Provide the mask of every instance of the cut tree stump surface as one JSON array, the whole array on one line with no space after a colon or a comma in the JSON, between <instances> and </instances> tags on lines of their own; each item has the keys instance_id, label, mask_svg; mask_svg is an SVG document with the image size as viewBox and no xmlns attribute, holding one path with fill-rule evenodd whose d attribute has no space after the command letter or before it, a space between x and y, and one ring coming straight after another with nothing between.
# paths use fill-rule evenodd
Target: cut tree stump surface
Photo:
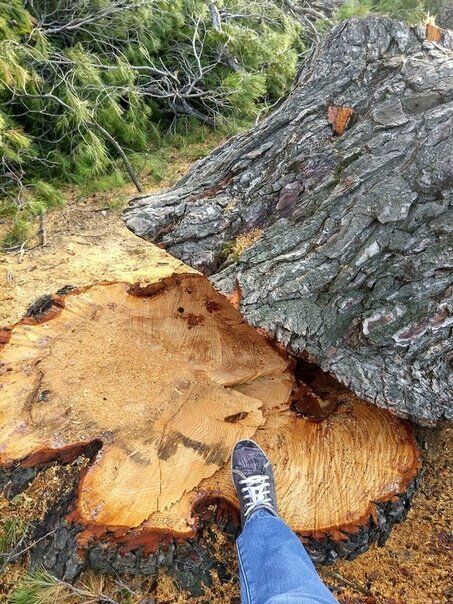
<instances>
[{"instance_id":1,"label":"cut tree stump surface","mask_svg":"<svg viewBox=\"0 0 453 604\"><path fill-rule=\"evenodd\" d=\"M244 321L239 312L203 277L195 274L176 274L152 284L105 283L66 291L39 300L20 323L2 331L0 402L0 463L4 466L38 466L53 460L70 461L86 450L99 449L89 470L82 476L70 521L82 527L78 543L89 549L98 537L121 542L131 549L143 546L150 556L163 541L195 537L200 521L201 504L220 500L235 508L238 504L231 485L228 459L236 440L253 437L268 452L274 464L281 515L294 530L314 544L329 542L328 553L317 558L327 562L338 544L340 555L354 556L388 531L390 526L404 516L418 469L418 450L409 424L354 397L344 400L321 421L308 420L291 409L295 383L292 360Z\"/></svg>"}]
</instances>

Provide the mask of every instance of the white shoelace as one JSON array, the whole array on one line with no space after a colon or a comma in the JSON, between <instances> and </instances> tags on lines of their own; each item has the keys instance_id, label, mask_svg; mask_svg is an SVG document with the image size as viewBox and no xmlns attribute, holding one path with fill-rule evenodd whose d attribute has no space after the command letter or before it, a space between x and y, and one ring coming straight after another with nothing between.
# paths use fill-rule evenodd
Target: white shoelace
<instances>
[{"instance_id":1,"label":"white shoelace","mask_svg":"<svg viewBox=\"0 0 453 604\"><path fill-rule=\"evenodd\" d=\"M246 516L258 505L268 505L272 506L272 501L270 495L270 490L269 477L265 475L254 475L238 481L241 486L241 492L244 498L245 508L244 516Z\"/></svg>"}]
</instances>

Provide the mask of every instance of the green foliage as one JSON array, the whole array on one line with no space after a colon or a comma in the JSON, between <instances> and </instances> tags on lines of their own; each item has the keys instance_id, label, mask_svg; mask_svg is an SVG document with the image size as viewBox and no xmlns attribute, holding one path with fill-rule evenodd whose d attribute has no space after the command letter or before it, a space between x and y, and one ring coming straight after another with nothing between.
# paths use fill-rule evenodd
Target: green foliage
<instances>
[{"instance_id":1,"label":"green foliage","mask_svg":"<svg viewBox=\"0 0 453 604\"><path fill-rule=\"evenodd\" d=\"M110 586L106 592L106 583L102 575L97 575L93 573L86 573L73 585L65 581L57 579L47 571L42 569L33 571L23 577L19 584L9 597L8 604L100 604L108 602L114 604L132 604L137 601L136 596L132 597L131 591L126 589L118 582Z\"/></svg>"},{"instance_id":2,"label":"green foliage","mask_svg":"<svg viewBox=\"0 0 453 604\"><path fill-rule=\"evenodd\" d=\"M8 231L2 242L2 250L10 251L18 247L27 241L32 231L32 225L30 219L16 214L11 220Z\"/></svg>"},{"instance_id":3,"label":"green foliage","mask_svg":"<svg viewBox=\"0 0 453 604\"><path fill-rule=\"evenodd\" d=\"M166 144L169 129L175 132L181 123L199 120L212 125L232 124L256 116L262 106L274 101L287 91L295 71L298 53L301 49L299 23L285 13L278 0L219 0L216 4L221 25L214 23L207 0L151 0L142 4L127 0L119 4L114 0L38 0L25 4L20 0L0 0L0 154L4 160L0 169L0 193L3 215L11 213L15 203L14 228L9 244L26 236L25 222L43 207L52 207L55 197L44 194L40 183L50 180L69 181L83 185L96 180L102 188L109 181L116 186L125 172L118 162L121 148L136 169L142 167L157 180L165 176L166 160L161 154L149 150Z\"/></svg>"},{"instance_id":4,"label":"green foliage","mask_svg":"<svg viewBox=\"0 0 453 604\"><path fill-rule=\"evenodd\" d=\"M46 571L42 570L36 570L25 576L11 595L9 600L10 604L46 604L53 602L56 604L68 604L74 601L71 594L65 591L64 587L57 582L56 578Z\"/></svg>"},{"instance_id":5,"label":"green foliage","mask_svg":"<svg viewBox=\"0 0 453 604\"><path fill-rule=\"evenodd\" d=\"M163 180L166 174L166 171L169 159L167 154L164 149L152 153L148 153L145 157L145 159L143 168L157 183ZM141 157L136 159L138 160L142 159Z\"/></svg>"},{"instance_id":6,"label":"green foliage","mask_svg":"<svg viewBox=\"0 0 453 604\"><path fill-rule=\"evenodd\" d=\"M424 20L427 12L430 8L431 4L429 1L419 0L378 0L376 3L376 11L398 19L400 19L410 23L416 23Z\"/></svg>"},{"instance_id":7,"label":"green foliage","mask_svg":"<svg viewBox=\"0 0 453 604\"><path fill-rule=\"evenodd\" d=\"M346 0L338 9L336 13L336 20L343 20L352 17L364 17L370 14L381 14L385 15L412 23L420 22L424 20L426 13L430 7L430 2L427 0Z\"/></svg>"},{"instance_id":8,"label":"green foliage","mask_svg":"<svg viewBox=\"0 0 453 604\"><path fill-rule=\"evenodd\" d=\"M10 552L17 544L25 532L27 527L26 523L18 517L14 516L0 521L0 553L4 554Z\"/></svg>"},{"instance_id":9,"label":"green foliage","mask_svg":"<svg viewBox=\"0 0 453 604\"><path fill-rule=\"evenodd\" d=\"M111 172L100 176L96 178L87 180L86 182L80 184L80 189L82 196L86 195L90 195L96 192L105 192L119 188L125 185L126 181L125 176L121 169L117 168Z\"/></svg>"},{"instance_id":10,"label":"green foliage","mask_svg":"<svg viewBox=\"0 0 453 604\"><path fill-rule=\"evenodd\" d=\"M29 183L18 192L18 197L13 198L7 195L0 199L0 217L6 217L10 218L10 227L8 232L2 242L2 248L8 249L18 247L29 238L32 232L32 220L47 210L60 206L64 203L64 198L59 189L47 182L38 180Z\"/></svg>"},{"instance_id":11,"label":"green foliage","mask_svg":"<svg viewBox=\"0 0 453 604\"><path fill-rule=\"evenodd\" d=\"M32 24L31 15L23 7L23 2L20 0L4 0L0 2L0 42L4 40L10 40L19 41L21 36L30 32L32 28Z\"/></svg>"},{"instance_id":12,"label":"green foliage","mask_svg":"<svg viewBox=\"0 0 453 604\"><path fill-rule=\"evenodd\" d=\"M372 10L372 0L346 0L338 9L336 13L336 19L340 21L345 20L352 17L364 17L370 14Z\"/></svg>"},{"instance_id":13,"label":"green foliage","mask_svg":"<svg viewBox=\"0 0 453 604\"><path fill-rule=\"evenodd\" d=\"M234 114L244 114L251 117L259 108L257 101L264 96L266 89L266 80L264 76L259 74L239 73L229 73L224 79L222 83L225 93L226 98L233 109Z\"/></svg>"}]
</instances>

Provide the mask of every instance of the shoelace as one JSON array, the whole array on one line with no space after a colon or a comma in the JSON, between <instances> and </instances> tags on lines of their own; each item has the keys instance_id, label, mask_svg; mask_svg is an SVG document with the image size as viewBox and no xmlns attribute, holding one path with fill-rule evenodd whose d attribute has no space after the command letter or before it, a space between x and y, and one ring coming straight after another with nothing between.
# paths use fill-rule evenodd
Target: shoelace
<instances>
[{"instance_id":1,"label":"shoelace","mask_svg":"<svg viewBox=\"0 0 453 604\"><path fill-rule=\"evenodd\" d=\"M255 506L265 504L272 505L272 501L270 495L270 490L269 477L265 475L254 475L238 481L241 486L241 492L244 498L245 508L244 516L247 516Z\"/></svg>"}]
</instances>

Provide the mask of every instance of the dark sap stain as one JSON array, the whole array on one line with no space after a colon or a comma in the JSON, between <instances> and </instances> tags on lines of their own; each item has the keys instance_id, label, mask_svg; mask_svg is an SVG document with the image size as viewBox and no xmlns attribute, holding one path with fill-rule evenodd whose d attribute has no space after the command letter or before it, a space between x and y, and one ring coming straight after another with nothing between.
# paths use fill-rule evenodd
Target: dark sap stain
<instances>
[{"instance_id":1,"label":"dark sap stain","mask_svg":"<svg viewBox=\"0 0 453 604\"><path fill-rule=\"evenodd\" d=\"M44 295L36 300L36 301L29 306L26 313L26 317L38 318L41 316L45 315L47 311L51 309L53 301L53 297L50 295Z\"/></svg>"},{"instance_id":2,"label":"dark sap stain","mask_svg":"<svg viewBox=\"0 0 453 604\"><path fill-rule=\"evenodd\" d=\"M0 361L0 376L12 371L13 369L12 367L8 367L5 362ZM0 391L3 387L0 383ZM2 345L0 345L0 352L2 348Z\"/></svg>"},{"instance_id":3,"label":"dark sap stain","mask_svg":"<svg viewBox=\"0 0 453 604\"><path fill-rule=\"evenodd\" d=\"M173 456L176 452L179 440L178 440L177 436L174 432L171 437L168 437L159 444L158 453L159 459L163 460L167 460Z\"/></svg>"},{"instance_id":4,"label":"dark sap stain","mask_svg":"<svg viewBox=\"0 0 453 604\"><path fill-rule=\"evenodd\" d=\"M213 300L207 299L205 302L205 306L209 313L210 313L221 310L221 305Z\"/></svg>"},{"instance_id":5,"label":"dark sap stain","mask_svg":"<svg viewBox=\"0 0 453 604\"><path fill-rule=\"evenodd\" d=\"M143 440L143 444L148 445L152 445L156 443L156 440L160 440L160 436L157 435L151 432L149 437L148 437Z\"/></svg>"},{"instance_id":6,"label":"dark sap stain","mask_svg":"<svg viewBox=\"0 0 453 604\"><path fill-rule=\"evenodd\" d=\"M62 298L52 295L44 295L36 300L33 304L30 305L22 322L24 324L39 324L50 320L57 316L64 307L64 301Z\"/></svg>"},{"instance_id":7,"label":"dark sap stain","mask_svg":"<svg viewBox=\"0 0 453 604\"><path fill-rule=\"evenodd\" d=\"M180 318L187 322L189 329L195 327L204 323L206 318L202 315L197 315L193 313L184 314L186 310L182 307L178 307L177 310Z\"/></svg>"},{"instance_id":8,"label":"dark sap stain","mask_svg":"<svg viewBox=\"0 0 453 604\"><path fill-rule=\"evenodd\" d=\"M116 446L119 446L123 452L127 454L128 458L134 461L137 465L144 466L148 466L151 462L151 457L146 451L142 452L137 450L131 446L128 442L119 436L115 434L111 434L110 437L111 442L114 442ZM149 437L143 441L143 444L148 445L153 445L159 437L159 435L153 434L151 433Z\"/></svg>"},{"instance_id":9,"label":"dark sap stain","mask_svg":"<svg viewBox=\"0 0 453 604\"><path fill-rule=\"evenodd\" d=\"M57 295L62 296L64 296L70 293L76 289L76 287L71 285L67 285L57 291Z\"/></svg>"},{"instance_id":10,"label":"dark sap stain","mask_svg":"<svg viewBox=\"0 0 453 604\"><path fill-rule=\"evenodd\" d=\"M11 328L5 327L4 328L0 328L0 350L9 342L12 332Z\"/></svg>"},{"instance_id":11,"label":"dark sap stain","mask_svg":"<svg viewBox=\"0 0 453 604\"><path fill-rule=\"evenodd\" d=\"M225 447L221 445L209 445L189 438L179 432L172 432L160 445L158 451L158 457L162 460L167 460L175 454L178 446L180 443L184 446L193 450L200 454L207 463L222 466L230 451Z\"/></svg>"},{"instance_id":12,"label":"dark sap stain","mask_svg":"<svg viewBox=\"0 0 453 604\"><path fill-rule=\"evenodd\" d=\"M140 452L137 451L129 455L130 459L131 459L139 465L144 466L146 466L150 464L151 459L147 456L142 455Z\"/></svg>"},{"instance_id":13,"label":"dark sap stain","mask_svg":"<svg viewBox=\"0 0 453 604\"><path fill-rule=\"evenodd\" d=\"M101 309L99 306L94 306L94 307L91 311L90 319L93 321L97 321L98 319L98 315Z\"/></svg>"},{"instance_id":14,"label":"dark sap stain","mask_svg":"<svg viewBox=\"0 0 453 604\"><path fill-rule=\"evenodd\" d=\"M155 283L144 285L137 283L130 286L127 291L127 294L138 297L150 297L155 296L158 294L168 292L174 287L178 288L184 279L185 275L171 275Z\"/></svg>"},{"instance_id":15,"label":"dark sap stain","mask_svg":"<svg viewBox=\"0 0 453 604\"><path fill-rule=\"evenodd\" d=\"M204 316L200 315L196 315L192 313L188 313L182 317L188 324L189 329L190 329L199 325L203 324L205 320Z\"/></svg>"},{"instance_id":16,"label":"dark sap stain","mask_svg":"<svg viewBox=\"0 0 453 604\"><path fill-rule=\"evenodd\" d=\"M65 446L59 449L44 448L31 454L20 461L20 467L29 468L46 464L53 461L58 461L65 464L71 463L82 455L88 457L92 461L103 444L101 440L96 439L92 441L85 441Z\"/></svg>"},{"instance_id":17,"label":"dark sap stain","mask_svg":"<svg viewBox=\"0 0 453 604\"><path fill-rule=\"evenodd\" d=\"M242 411L224 418L224 421L230 423L236 423L241 420L245 419L248 415L248 412L246 412Z\"/></svg>"},{"instance_id":18,"label":"dark sap stain","mask_svg":"<svg viewBox=\"0 0 453 604\"><path fill-rule=\"evenodd\" d=\"M163 279L162 281L144 286L137 284L131 285L127 291L128 295L139 297L151 297L156 295L160 292L162 292L166 290L167 283Z\"/></svg>"}]
</instances>

